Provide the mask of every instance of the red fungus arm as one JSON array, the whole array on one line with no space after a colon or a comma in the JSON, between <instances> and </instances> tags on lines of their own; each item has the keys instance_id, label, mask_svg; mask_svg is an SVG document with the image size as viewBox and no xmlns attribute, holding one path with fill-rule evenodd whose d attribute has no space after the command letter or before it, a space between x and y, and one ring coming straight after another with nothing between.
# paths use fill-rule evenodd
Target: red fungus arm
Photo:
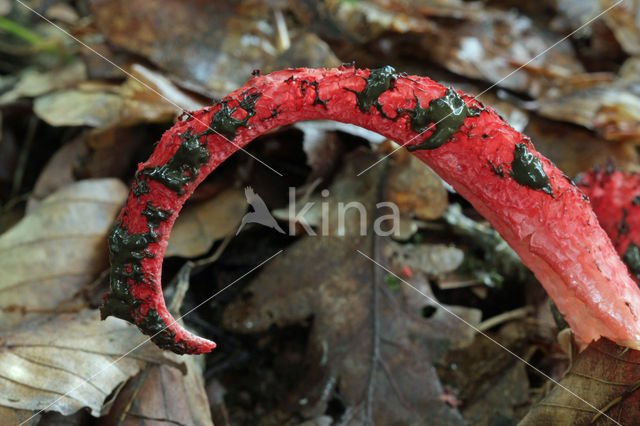
<instances>
[{"instance_id":1,"label":"red fungus arm","mask_svg":"<svg viewBox=\"0 0 640 426\"><path fill-rule=\"evenodd\" d=\"M184 202L205 177L236 150L270 129L302 120L327 119L350 123L375 131L406 146L415 155L431 167L463 196L495 227L542 283L580 340L586 343L604 336L629 347L640 349L640 293L598 222L582 192L558 169L536 152L529 138L514 130L490 108L484 108L477 100L422 77L400 75L391 66L371 71L347 67L336 69L292 69L256 77L212 107L195 112L177 123L165 133L149 160L138 167L135 183L110 237L111 265L111 293L106 295L102 309L103 317L114 315L134 322L159 345L179 353L204 353L215 347L214 343L189 333L176 323L166 309L161 287L161 266L171 228Z\"/></svg>"},{"instance_id":2,"label":"red fungus arm","mask_svg":"<svg viewBox=\"0 0 640 426\"><path fill-rule=\"evenodd\" d=\"M629 174L615 169L611 165L605 168L597 168L581 175L576 179L578 185L589 198L593 209L597 216L600 224L611 239L617 251L637 281L640 277L640 174Z\"/></svg>"}]
</instances>

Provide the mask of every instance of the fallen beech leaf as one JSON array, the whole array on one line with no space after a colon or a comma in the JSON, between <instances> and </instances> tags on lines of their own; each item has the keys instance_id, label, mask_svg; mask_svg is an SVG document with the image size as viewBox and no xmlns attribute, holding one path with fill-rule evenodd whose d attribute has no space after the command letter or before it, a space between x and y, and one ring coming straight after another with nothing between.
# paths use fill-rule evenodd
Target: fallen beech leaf
<instances>
[{"instance_id":1,"label":"fallen beech leaf","mask_svg":"<svg viewBox=\"0 0 640 426\"><path fill-rule=\"evenodd\" d=\"M214 241L235 233L247 208L247 203L243 191L236 189L229 189L204 202L186 206L178 218L172 230L165 256L195 257L206 253L211 247Z\"/></svg>"},{"instance_id":2,"label":"fallen beech leaf","mask_svg":"<svg viewBox=\"0 0 640 426\"><path fill-rule=\"evenodd\" d=\"M575 359L571 368L560 382L565 387L572 390L593 405L623 425L637 424L640 417L640 393L637 389L640 382L640 352L620 347L604 338L592 344ZM600 415L593 409L557 385L539 404L530 411L520 424L524 426L546 424L589 424L596 415L600 419L596 424L613 424L604 416Z\"/></svg>"},{"instance_id":3,"label":"fallen beech leaf","mask_svg":"<svg viewBox=\"0 0 640 426\"><path fill-rule=\"evenodd\" d=\"M122 320L111 318L100 322L98 311L86 310L76 314L69 314L42 316L13 328L0 331L0 405L19 409L57 411L67 416L84 407L88 407L92 415L97 417L103 414L102 410L105 400L118 385L136 374L146 362L159 363L171 363L177 368L177 357L163 352L149 342L114 364L115 360L148 338L139 334L134 327Z\"/></svg>"},{"instance_id":4,"label":"fallen beech leaf","mask_svg":"<svg viewBox=\"0 0 640 426\"><path fill-rule=\"evenodd\" d=\"M205 390L201 370L197 365L198 358L187 357L183 359L188 373L184 374L175 368L167 365L147 365L136 377L132 379L120 393L117 400L107 416L101 419L98 424L106 426L116 424L127 426L151 426L160 423L201 426L208 425L213 426L209 404Z\"/></svg>"},{"instance_id":5,"label":"fallen beech leaf","mask_svg":"<svg viewBox=\"0 0 640 426\"><path fill-rule=\"evenodd\" d=\"M0 283L0 310L4 311L0 316L0 324L4 325L15 320L17 315L10 321L7 311L10 307L17 307L27 311L53 309L61 302L70 299L84 285L91 281L107 267L106 235L112 224L115 216L127 194L126 188L121 181L113 179L81 181L63 188L46 198L37 209L30 213L12 228L0 236L0 269L2 276Z\"/></svg>"},{"instance_id":6,"label":"fallen beech leaf","mask_svg":"<svg viewBox=\"0 0 640 426\"><path fill-rule=\"evenodd\" d=\"M120 118L120 113L124 108L123 99L115 93L100 91L84 91L76 89L69 89L38 97L34 103L34 111L37 116L52 126L80 126L105 127L116 124Z\"/></svg>"}]
</instances>

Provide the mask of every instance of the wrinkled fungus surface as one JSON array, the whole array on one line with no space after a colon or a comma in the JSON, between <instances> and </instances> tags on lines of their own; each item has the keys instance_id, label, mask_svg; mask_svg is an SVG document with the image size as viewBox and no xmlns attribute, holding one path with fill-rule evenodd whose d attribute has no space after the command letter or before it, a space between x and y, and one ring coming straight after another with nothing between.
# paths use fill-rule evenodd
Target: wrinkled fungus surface
<instances>
[{"instance_id":1,"label":"wrinkled fungus surface","mask_svg":"<svg viewBox=\"0 0 640 426\"><path fill-rule=\"evenodd\" d=\"M473 98L423 77L400 74L391 67L370 70L345 66L335 69L290 69L255 77L217 104L186 116L165 133L150 158L140 166L125 207L118 217L109 241L111 256L111 293L105 296L102 317L112 315L134 322L160 346L178 353L203 353L215 348L215 343L190 333L174 321L166 308L161 285L161 266L170 231L183 204L202 180L229 156L258 136L274 128L301 120L327 119L350 123L375 131L406 146L414 155L427 164L469 201L501 234L538 278L574 330L576 337L585 344L603 335L620 344L640 349L640 292L596 218L584 194L552 164L537 152L528 138L512 128L490 108L485 108Z\"/></svg>"}]
</instances>

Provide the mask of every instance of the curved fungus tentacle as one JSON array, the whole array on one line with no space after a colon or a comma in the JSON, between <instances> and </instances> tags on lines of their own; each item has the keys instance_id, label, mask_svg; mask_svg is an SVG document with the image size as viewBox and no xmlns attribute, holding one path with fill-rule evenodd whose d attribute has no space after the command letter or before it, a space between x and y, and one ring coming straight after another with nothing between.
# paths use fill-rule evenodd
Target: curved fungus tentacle
<instances>
[{"instance_id":1,"label":"curved fungus tentacle","mask_svg":"<svg viewBox=\"0 0 640 426\"><path fill-rule=\"evenodd\" d=\"M112 315L134 322L160 346L178 353L203 353L215 348L215 343L192 334L176 323L166 308L161 289L161 267L170 231L183 204L202 180L229 156L258 136L274 128L302 120L326 119L350 123L375 131L401 144L433 169L473 205L500 233L538 278L565 317L580 341L587 343L603 335L622 345L640 349L640 291L600 226L584 194L548 160L536 152L529 138L513 129L492 108L485 108L473 98L423 77L399 74L391 67L372 70L344 66L336 69L291 69L254 77L216 105L187 115L164 134L150 158L140 165L125 207L120 214L109 239L111 258L111 293L105 296L101 310L103 318Z\"/></svg>"}]
</instances>

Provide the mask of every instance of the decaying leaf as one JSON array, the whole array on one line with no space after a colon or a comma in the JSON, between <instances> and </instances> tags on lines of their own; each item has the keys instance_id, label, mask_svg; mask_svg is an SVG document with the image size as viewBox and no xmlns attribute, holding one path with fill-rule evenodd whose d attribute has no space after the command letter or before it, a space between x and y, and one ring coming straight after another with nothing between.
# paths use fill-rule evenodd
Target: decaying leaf
<instances>
[{"instance_id":1,"label":"decaying leaf","mask_svg":"<svg viewBox=\"0 0 640 426\"><path fill-rule=\"evenodd\" d=\"M238 189L228 189L209 200L201 203L186 206L178 218L172 230L165 256L172 256L195 257L207 253L214 241L235 233L247 208L247 203L243 192Z\"/></svg>"},{"instance_id":2,"label":"decaying leaf","mask_svg":"<svg viewBox=\"0 0 640 426\"><path fill-rule=\"evenodd\" d=\"M55 309L60 302L71 299L80 288L94 279L107 265L106 235L128 191L121 181L114 179L81 181L63 188L46 198L41 205L0 237L0 268L2 275L0 282L0 325L19 320L19 314L8 314L8 309L22 311Z\"/></svg>"},{"instance_id":3,"label":"decaying leaf","mask_svg":"<svg viewBox=\"0 0 640 426\"><path fill-rule=\"evenodd\" d=\"M88 126L102 128L113 126L124 126L142 123L171 121L184 109L200 108L202 104L193 98L184 94L164 76L140 65L134 65L128 78L121 84L112 84L93 82L86 82L73 88L58 91L35 98L34 111L41 119L54 126Z\"/></svg>"},{"instance_id":4,"label":"decaying leaf","mask_svg":"<svg viewBox=\"0 0 640 426\"><path fill-rule=\"evenodd\" d=\"M247 297L233 303L224 311L223 322L225 327L236 332L251 333L264 331L273 325L285 326L313 318L308 345L309 370L283 404L307 417L323 414L335 390L339 390L348 409L342 420L346 424L360 424L367 421L379 424L432 422L461 425L460 415L439 398L444 392L431 363L456 339L469 331L467 326L443 311L427 319L422 317L419 310L413 311L403 306L402 298L385 282L386 272L360 254L357 250L379 259L384 239L379 237L358 237L359 228L351 222L343 231L334 226L335 217L330 215L330 226L338 236L302 238L269 264L247 289ZM350 196L366 205L369 214L368 227L372 224L371 214L379 193L376 189L382 172L382 166L361 177L357 186L350 186ZM349 154L340 176L349 176L349 171L359 169L361 163L370 164L375 157L359 150ZM459 312L468 322L479 321L478 311L468 310ZM337 189L333 192L339 201L344 193ZM415 292L414 297L425 297Z\"/></svg>"},{"instance_id":5,"label":"decaying leaf","mask_svg":"<svg viewBox=\"0 0 640 426\"><path fill-rule=\"evenodd\" d=\"M607 416L624 425L636 424L640 414L640 352L620 347L604 338L591 345L576 358L560 383L564 388L557 386L535 407L527 415L520 424L525 426L544 424L600 424L606 425L614 424ZM589 405L563 389L568 388L589 403ZM598 413L596 409L604 412L608 416Z\"/></svg>"},{"instance_id":6,"label":"decaying leaf","mask_svg":"<svg viewBox=\"0 0 640 426\"><path fill-rule=\"evenodd\" d=\"M568 41L556 44L563 36L539 28L526 16L514 11L505 11L459 0L446 1L388 2L381 1L363 2L349 2L334 0L322 3L321 9L345 33L364 41L371 41L386 33L417 34L420 38L411 43L404 42L396 48L401 49L407 45L414 56L423 56L442 65L449 70L468 77L485 80L507 88L535 95L541 92L553 77L568 76L583 70ZM511 72L526 64L524 69L516 73ZM553 44L553 49L546 51ZM545 55L538 55L545 50Z\"/></svg>"},{"instance_id":7,"label":"decaying leaf","mask_svg":"<svg viewBox=\"0 0 640 426\"><path fill-rule=\"evenodd\" d=\"M525 364L484 336L477 335L472 345L449 352L439 364L438 370L444 383L451 388L451 392L461 403L460 409L467 423L480 425L515 424L526 410L530 400L530 387ZM524 322L514 322L504 326L494 333L490 333L492 338L508 349L517 353L527 352L528 336L531 332ZM538 423L540 424L566 424L568 423Z\"/></svg>"},{"instance_id":8,"label":"decaying leaf","mask_svg":"<svg viewBox=\"0 0 640 426\"><path fill-rule=\"evenodd\" d=\"M455 247L442 244L421 244L417 245L409 244L399 244L392 242L389 245L389 250L393 252L388 255L395 257L401 265L407 266L413 270L422 271L428 275L436 276L453 271L459 267L464 259L464 252Z\"/></svg>"},{"instance_id":9,"label":"decaying leaf","mask_svg":"<svg viewBox=\"0 0 640 426\"><path fill-rule=\"evenodd\" d=\"M86 406L96 418L103 414L103 404L112 391L120 384L136 374L147 362L158 363L171 363L173 367L183 369L176 361L177 357L164 353L151 343L140 344L148 340L132 325L113 317L101 322L97 310L85 310L76 314L44 315L23 323L16 327L0 331L0 405L23 410L39 410L56 411L67 416ZM120 357L137 347L137 349L121 359Z\"/></svg>"},{"instance_id":10,"label":"decaying leaf","mask_svg":"<svg viewBox=\"0 0 640 426\"><path fill-rule=\"evenodd\" d=\"M36 97L50 92L56 90L64 89L86 79L86 68L82 61L76 60L64 66L43 72L33 69L28 69L21 73L14 86L0 96L0 105L8 104L22 97Z\"/></svg>"},{"instance_id":11,"label":"decaying leaf","mask_svg":"<svg viewBox=\"0 0 640 426\"><path fill-rule=\"evenodd\" d=\"M577 124L596 131L607 139L620 142L640 142L640 92L638 88L639 76L637 72L638 59L632 58L621 68L620 74L606 81L602 81L596 76L585 75L584 78L574 77L556 83L558 87L548 92L536 102L539 107L539 114L557 120L561 120ZM583 80L592 80L592 84L585 85ZM624 71L632 70L629 75Z\"/></svg>"},{"instance_id":12,"label":"decaying leaf","mask_svg":"<svg viewBox=\"0 0 640 426\"><path fill-rule=\"evenodd\" d=\"M628 170L638 170L638 153L633 143L613 143L586 129L564 122L546 119L542 117L534 115L525 129L525 133L535 141L536 148L547 156L570 177L574 177L579 173L589 169L595 165L606 165L612 158L618 167Z\"/></svg>"},{"instance_id":13,"label":"decaying leaf","mask_svg":"<svg viewBox=\"0 0 640 426\"><path fill-rule=\"evenodd\" d=\"M599 2L602 9L612 8L603 15L603 19L614 34L619 43L628 54L637 56L640 55L640 1L636 0L631 0L620 2L613 0L600 0Z\"/></svg>"},{"instance_id":14,"label":"decaying leaf","mask_svg":"<svg viewBox=\"0 0 640 426\"><path fill-rule=\"evenodd\" d=\"M446 315L432 319L421 318L418 312L406 313L384 282L384 272L354 250L371 250L371 241L367 239L331 237L322 237L320 241L308 236L289 249L278 259L269 264L248 289L252 295L248 301L232 303L225 312L224 325L230 330L247 333L265 331L272 325L286 326L313 316L308 358L313 360L308 375L325 377L330 389L315 386L312 378L301 378L300 388L290 399L309 401L298 409L308 415L323 413L334 386L338 387L347 405L354 410L353 424L367 419L371 412L376 423L387 424L394 421L423 423L427 418L453 424L461 422L459 416L438 398L443 391L431 363L436 355L446 348L455 328L467 326Z\"/></svg>"},{"instance_id":15,"label":"decaying leaf","mask_svg":"<svg viewBox=\"0 0 640 426\"><path fill-rule=\"evenodd\" d=\"M193 357L187 357L183 359L187 370L186 375L175 368L167 365L148 365L134 378L125 386L108 415L102 419L99 424L104 425L120 424L126 426L151 426L160 423L198 426L213 425L209 404L205 391L200 367L197 365L199 360Z\"/></svg>"},{"instance_id":16,"label":"decaying leaf","mask_svg":"<svg viewBox=\"0 0 640 426\"><path fill-rule=\"evenodd\" d=\"M448 204L448 195L440 177L422 162L407 152L402 150L392 157L385 188L384 199L397 205L401 213L406 216L414 216L419 219L426 220L438 219L446 209Z\"/></svg>"},{"instance_id":17,"label":"decaying leaf","mask_svg":"<svg viewBox=\"0 0 640 426\"><path fill-rule=\"evenodd\" d=\"M144 56L160 67L176 75L182 80L190 81L212 90L216 96L222 96L243 84L255 68L267 72L282 68L300 66L325 67L338 66L340 62L323 41L313 34L307 33L305 28L290 28L291 35L281 33L273 18L273 9L269 3L254 1L240 3L168 0L160 8L155 2L146 0L137 2L92 0L91 5L97 25L113 44ZM290 40L290 47L281 41L284 36Z\"/></svg>"}]
</instances>

